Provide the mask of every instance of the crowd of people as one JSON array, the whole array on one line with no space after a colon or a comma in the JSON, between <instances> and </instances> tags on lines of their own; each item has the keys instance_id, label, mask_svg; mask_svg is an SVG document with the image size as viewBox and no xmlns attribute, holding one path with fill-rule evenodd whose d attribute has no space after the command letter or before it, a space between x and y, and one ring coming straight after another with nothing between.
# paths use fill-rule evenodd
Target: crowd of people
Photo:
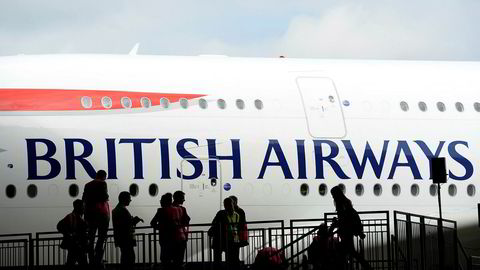
<instances>
[{"instance_id":1,"label":"crowd of people","mask_svg":"<svg viewBox=\"0 0 480 270\"><path fill-rule=\"evenodd\" d=\"M118 204L111 212L106 181L106 171L101 170L96 173L96 178L85 185L82 200L78 199L73 202L74 210L57 223L57 230L64 235L60 247L68 250L66 266L70 268L77 264L81 267L89 265L95 268L103 268L104 247L110 222L110 212L112 220L114 233L114 243L120 249L121 257L120 264L122 269L133 269L135 261L135 253L134 249L136 245L135 230L136 225L144 220L137 216L132 216L128 208L131 201L131 194L126 191L119 193ZM363 257L354 250L354 236L364 239L363 227L360 219L351 202L344 194L340 187L336 186L331 191L337 214L329 228L326 224L321 224L318 229L317 235L308 249L308 260L316 270L327 269L343 269L348 260L354 259L362 265L362 269L371 269ZM160 205L150 224L158 234L158 238L161 249L160 259L163 269L183 269L189 230L190 218L183 204L185 200L185 193L180 190L173 193L166 193L161 196ZM236 270L240 268L239 249L249 244L246 218L244 210L238 205L238 197L230 196L223 200L224 209L217 212L208 231L214 255L214 264L221 264L224 252L228 269ZM285 260L283 254L275 249L268 247L258 252L254 265L254 269L285 269Z\"/></svg>"}]
</instances>

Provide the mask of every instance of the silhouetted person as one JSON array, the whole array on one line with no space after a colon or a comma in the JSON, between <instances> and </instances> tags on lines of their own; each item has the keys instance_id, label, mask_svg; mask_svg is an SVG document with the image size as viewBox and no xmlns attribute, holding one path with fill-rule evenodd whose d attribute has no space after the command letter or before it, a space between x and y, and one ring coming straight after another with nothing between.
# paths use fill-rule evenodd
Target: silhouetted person
<instances>
[{"instance_id":1,"label":"silhouetted person","mask_svg":"<svg viewBox=\"0 0 480 270\"><path fill-rule=\"evenodd\" d=\"M248 240L248 229L246 221L246 216L245 212L238 204L238 198L233 195L229 197L232 199L234 205L234 209L239 215L240 220L239 221L239 246L241 247L245 246L249 244Z\"/></svg>"},{"instance_id":2,"label":"silhouetted person","mask_svg":"<svg viewBox=\"0 0 480 270\"><path fill-rule=\"evenodd\" d=\"M350 256L354 258L362 265L363 269L371 269L369 265L363 257L355 250L354 243L354 236L358 236L363 239L366 235L363 232L363 227L360 219L350 200L345 196L342 190L339 186L336 186L331 189L332 198L333 197L338 219L334 219L331 226L331 230L337 227L337 233L340 238L340 251L344 261L347 262L347 256Z\"/></svg>"},{"instance_id":3,"label":"silhouetted person","mask_svg":"<svg viewBox=\"0 0 480 270\"><path fill-rule=\"evenodd\" d=\"M85 186L83 196L83 200L85 204L85 219L88 225L88 235L89 245L88 249L89 261L91 265L101 265L104 251L104 247L110 220L110 208L108 202L109 197L106 182L105 182L107 174L104 170L99 170L96 175L95 179L89 182ZM94 242L97 229L98 231L98 237L94 250Z\"/></svg>"},{"instance_id":4,"label":"silhouetted person","mask_svg":"<svg viewBox=\"0 0 480 270\"><path fill-rule=\"evenodd\" d=\"M175 252L180 244L180 242L185 240L181 224L182 216L182 211L180 207L174 207L172 204L172 193L165 193L161 199L161 208L158 209L156 214L150 223L152 227L158 230L159 240L161 248L161 258L162 266L166 269L174 269L179 266L174 264L174 258Z\"/></svg>"},{"instance_id":5,"label":"silhouetted person","mask_svg":"<svg viewBox=\"0 0 480 270\"><path fill-rule=\"evenodd\" d=\"M173 193L173 206L180 208L181 212L181 222L180 233L184 235L179 238L178 245L175 249L173 256L173 264L179 269L183 268L185 252L187 246L188 234L188 226L190 222L190 218L187 213L187 211L183 204L185 200L185 193L179 190Z\"/></svg>"},{"instance_id":6,"label":"silhouetted person","mask_svg":"<svg viewBox=\"0 0 480 270\"><path fill-rule=\"evenodd\" d=\"M73 203L74 210L69 214L65 216L62 220L58 222L57 227L58 231L63 234L63 239L61 247L68 250L67 260L66 265L69 267L74 266L78 262L79 265L83 267L87 265L87 253L86 255L88 239L87 238L87 225L83 218L84 210L83 200L76 199Z\"/></svg>"},{"instance_id":7,"label":"silhouetted person","mask_svg":"<svg viewBox=\"0 0 480 270\"><path fill-rule=\"evenodd\" d=\"M121 254L121 269L133 269L135 261L135 256L134 247L136 246L136 242L134 234L135 230L135 227L138 222L143 222L143 220L137 216L133 217L130 213L127 208L131 201L131 196L129 192L124 191L119 194L119 202L117 206L113 209L112 214L112 220L114 232L114 241L116 246L120 248Z\"/></svg>"},{"instance_id":8,"label":"silhouetted person","mask_svg":"<svg viewBox=\"0 0 480 270\"><path fill-rule=\"evenodd\" d=\"M287 266L285 258L284 253L275 248L271 247L266 247L260 250L259 250L255 258L253 266L253 270L282 270L287 268Z\"/></svg>"},{"instance_id":9,"label":"silhouetted person","mask_svg":"<svg viewBox=\"0 0 480 270\"><path fill-rule=\"evenodd\" d=\"M239 214L235 212L232 198L225 198L223 202L225 209L218 211L212 222L212 226L209 230L209 234L213 239L212 245L214 252L214 260L215 264L220 265L222 258L222 252L226 252L226 259L229 269L237 269L239 266L239 238L238 233L239 231L238 226L240 219Z\"/></svg>"},{"instance_id":10,"label":"silhouetted person","mask_svg":"<svg viewBox=\"0 0 480 270\"><path fill-rule=\"evenodd\" d=\"M337 264L338 262L335 238L333 236L329 231L328 226L323 222L318 228L317 234L310 245L307 250L309 260L313 265L313 270L336 269L342 268Z\"/></svg>"}]
</instances>

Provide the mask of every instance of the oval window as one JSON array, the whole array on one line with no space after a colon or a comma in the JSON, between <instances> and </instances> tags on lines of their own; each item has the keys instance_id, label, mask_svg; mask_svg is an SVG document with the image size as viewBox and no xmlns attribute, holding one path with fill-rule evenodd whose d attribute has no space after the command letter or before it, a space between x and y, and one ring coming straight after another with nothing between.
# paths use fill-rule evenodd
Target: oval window
<instances>
[{"instance_id":1,"label":"oval window","mask_svg":"<svg viewBox=\"0 0 480 270\"><path fill-rule=\"evenodd\" d=\"M110 97L106 96L104 96L101 101L103 107L106 108L111 108L112 106L112 99Z\"/></svg>"},{"instance_id":2,"label":"oval window","mask_svg":"<svg viewBox=\"0 0 480 270\"><path fill-rule=\"evenodd\" d=\"M140 100L141 105L143 108L147 108L151 107L151 100L147 97L142 97Z\"/></svg>"},{"instance_id":3,"label":"oval window","mask_svg":"<svg viewBox=\"0 0 480 270\"><path fill-rule=\"evenodd\" d=\"M31 198L35 198L36 197L38 192L37 187L37 186L33 184L29 184L31 185L28 185L27 190L27 196Z\"/></svg>"},{"instance_id":4,"label":"oval window","mask_svg":"<svg viewBox=\"0 0 480 270\"><path fill-rule=\"evenodd\" d=\"M132 197L136 197L137 196L139 192L139 188L137 184L131 184L129 188L129 193L130 193Z\"/></svg>"},{"instance_id":5,"label":"oval window","mask_svg":"<svg viewBox=\"0 0 480 270\"><path fill-rule=\"evenodd\" d=\"M457 190L456 185L452 184L450 184L448 188L448 192L450 196L456 196L457 192Z\"/></svg>"},{"instance_id":6,"label":"oval window","mask_svg":"<svg viewBox=\"0 0 480 270\"><path fill-rule=\"evenodd\" d=\"M341 103L343 103L343 105L347 107L350 106L350 102L347 100L345 100Z\"/></svg>"},{"instance_id":7,"label":"oval window","mask_svg":"<svg viewBox=\"0 0 480 270\"><path fill-rule=\"evenodd\" d=\"M160 102L161 107L165 109L169 107L170 101L166 98L162 98L161 97Z\"/></svg>"},{"instance_id":8,"label":"oval window","mask_svg":"<svg viewBox=\"0 0 480 270\"><path fill-rule=\"evenodd\" d=\"M184 98L182 98L179 100L181 108L186 109L188 108L188 99Z\"/></svg>"},{"instance_id":9,"label":"oval window","mask_svg":"<svg viewBox=\"0 0 480 270\"><path fill-rule=\"evenodd\" d=\"M155 184L151 184L149 187L149 192L150 196L154 197L158 195L158 186Z\"/></svg>"},{"instance_id":10,"label":"oval window","mask_svg":"<svg viewBox=\"0 0 480 270\"><path fill-rule=\"evenodd\" d=\"M401 193L401 188L399 184L394 184L392 187L392 194L395 196L399 196Z\"/></svg>"},{"instance_id":11,"label":"oval window","mask_svg":"<svg viewBox=\"0 0 480 270\"><path fill-rule=\"evenodd\" d=\"M122 97L121 99L121 103L123 108L131 108L132 106L132 102L130 98L128 97Z\"/></svg>"},{"instance_id":12,"label":"oval window","mask_svg":"<svg viewBox=\"0 0 480 270\"><path fill-rule=\"evenodd\" d=\"M221 99L218 99L217 101L217 105L221 110L222 108L222 110L226 108L226 104L225 100Z\"/></svg>"},{"instance_id":13,"label":"oval window","mask_svg":"<svg viewBox=\"0 0 480 270\"><path fill-rule=\"evenodd\" d=\"M92 98L87 96L85 96L81 98L81 103L84 108L88 108L87 109L92 107Z\"/></svg>"},{"instance_id":14,"label":"oval window","mask_svg":"<svg viewBox=\"0 0 480 270\"><path fill-rule=\"evenodd\" d=\"M13 185L8 185L6 188L6 196L9 198L14 198L16 195L16 187Z\"/></svg>"},{"instance_id":15,"label":"oval window","mask_svg":"<svg viewBox=\"0 0 480 270\"><path fill-rule=\"evenodd\" d=\"M419 108L422 112L426 112L427 110L427 106L425 102L422 101L418 103Z\"/></svg>"},{"instance_id":16,"label":"oval window","mask_svg":"<svg viewBox=\"0 0 480 270\"><path fill-rule=\"evenodd\" d=\"M241 99L237 99L236 101L236 105L238 109L243 110L245 108L245 104L243 100Z\"/></svg>"},{"instance_id":17,"label":"oval window","mask_svg":"<svg viewBox=\"0 0 480 270\"><path fill-rule=\"evenodd\" d=\"M431 184L429 188L429 192L431 196L437 196L437 191L438 189L436 184Z\"/></svg>"},{"instance_id":18,"label":"oval window","mask_svg":"<svg viewBox=\"0 0 480 270\"><path fill-rule=\"evenodd\" d=\"M446 109L446 107L444 103L442 102L437 102L437 108L440 112L444 112Z\"/></svg>"},{"instance_id":19,"label":"oval window","mask_svg":"<svg viewBox=\"0 0 480 270\"><path fill-rule=\"evenodd\" d=\"M300 192L302 196L307 196L309 192L309 185L305 183L303 183L300 187Z\"/></svg>"},{"instance_id":20,"label":"oval window","mask_svg":"<svg viewBox=\"0 0 480 270\"><path fill-rule=\"evenodd\" d=\"M255 108L259 110L262 110L263 108L263 102L260 100L258 99L254 101Z\"/></svg>"},{"instance_id":21,"label":"oval window","mask_svg":"<svg viewBox=\"0 0 480 270\"><path fill-rule=\"evenodd\" d=\"M78 185L74 184L71 184L69 187L69 195L72 197L77 197L79 193L79 189Z\"/></svg>"},{"instance_id":22,"label":"oval window","mask_svg":"<svg viewBox=\"0 0 480 270\"><path fill-rule=\"evenodd\" d=\"M464 111L464 107L462 103L461 102L457 102L456 101L455 106L458 112L462 112Z\"/></svg>"},{"instance_id":23,"label":"oval window","mask_svg":"<svg viewBox=\"0 0 480 270\"><path fill-rule=\"evenodd\" d=\"M199 104L200 108L205 109L208 107L208 104L206 100L202 98L203 99L199 99Z\"/></svg>"},{"instance_id":24,"label":"oval window","mask_svg":"<svg viewBox=\"0 0 480 270\"><path fill-rule=\"evenodd\" d=\"M411 194L414 196L418 196L419 194L419 186L417 184L413 184L411 187Z\"/></svg>"},{"instance_id":25,"label":"oval window","mask_svg":"<svg viewBox=\"0 0 480 270\"><path fill-rule=\"evenodd\" d=\"M380 196L382 193L382 186L379 184L375 184L374 187L374 195L376 196Z\"/></svg>"},{"instance_id":26,"label":"oval window","mask_svg":"<svg viewBox=\"0 0 480 270\"><path fill-rule=\"evenodd\" d=\"M403 101L401 103L400 101L400 106L402 110L406 112L407 111L409 110L409 107L407 102Z\"/></svg>"},{"instance_id":27,"label":"oval window","mask_svg":"<svg viewBox=\"0 0 480 270\"><path fill-rule=\"evenodd\" d=\"M475 102L474 105L474 107L475 111L480 112L480 103L479 102Z\"/></svg>"},{"instance_id":28,"label":"oval window","mask_svg":"<svg viewBox=\"0 0 480 270\"><path fill-rule=\"evenodd\" d=\"M328 188L326 184L320 184L319 187L319 193L321 196L325 196L327 194L328 190Z\"/></svg>"},{"instance_id":29,"label":"oval window","mask_svg":"<svg viewBox=\"0 0 480 270\"><path fill-rule=\"evenodd\" d=\"M364 188L362 184L357 184L355 187L355 192L357 196L362 196L364 192Z\"/></svg>"},{"instance_id":30,"label":"oval window","mask_svg":"<svg viewBox=\"0 0 480 270\"><path fill-rule=\"evenodd\" d=\"M473 197L475 195L476 191L476 189L474 185L473 184L469 184L467 187L467 195L471 197Z\"/></svg>"}]
</instances>

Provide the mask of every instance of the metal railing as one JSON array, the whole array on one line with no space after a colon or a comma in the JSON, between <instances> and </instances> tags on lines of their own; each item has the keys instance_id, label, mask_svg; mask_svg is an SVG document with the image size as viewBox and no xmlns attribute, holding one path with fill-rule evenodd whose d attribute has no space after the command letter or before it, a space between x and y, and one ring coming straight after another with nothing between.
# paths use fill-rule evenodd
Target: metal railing
<instances>
[{"instance_id":1,"label":"metal railing","mask_svg":"<svg viewBox=\"0 0 480 270\"><path fill-rule=\"evenodd\" d=\"M33 264L33 261L31 259L33 254L32 235L31 233L27 233L23 234L10 234L0 235L0 267L3 268L12 267L16 267L22 269L28 269L28 266Z\"/></svg>"}]
</instances>

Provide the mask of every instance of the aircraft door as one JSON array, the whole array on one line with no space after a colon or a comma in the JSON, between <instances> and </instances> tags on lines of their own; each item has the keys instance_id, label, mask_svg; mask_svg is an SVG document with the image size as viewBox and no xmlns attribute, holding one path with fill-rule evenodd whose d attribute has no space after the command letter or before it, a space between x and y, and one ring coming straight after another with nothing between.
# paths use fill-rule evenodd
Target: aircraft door
<instances>
[{"instance_id":1,"label":"aircraft door","mask_svg":"<svg viewBox=\"0 0 480 270\"><path fill-rule=\"evenodd\" d=\"M329 78L315 77L300 77L296 80L303 103L309 132L312 137L321 138L343 138L346 134L346 129L340 100L333 81Z\"/></svg>"},{"instance_id":2,"label":"aircraft door","mask_svg":"<svg viewBox=\"0 0 480 270\"><path fill-rule=\"evenodd\" d=\"M184 205L187 209L190 216L197 223L211 222L211 221L218 210L222 209L223 202L222 201L222 177L221 162L215 159L203 158L197 158L193 159L185 159L181 161L181 189L185 194L186 200ZM192 162L202 165L203 170L201 175L194 179L184 179L194 174L195 172L195 167L190 163ZM214 166L216 163L218 178L209 179L209 166Z\"/></svg>"}]
</instances>

